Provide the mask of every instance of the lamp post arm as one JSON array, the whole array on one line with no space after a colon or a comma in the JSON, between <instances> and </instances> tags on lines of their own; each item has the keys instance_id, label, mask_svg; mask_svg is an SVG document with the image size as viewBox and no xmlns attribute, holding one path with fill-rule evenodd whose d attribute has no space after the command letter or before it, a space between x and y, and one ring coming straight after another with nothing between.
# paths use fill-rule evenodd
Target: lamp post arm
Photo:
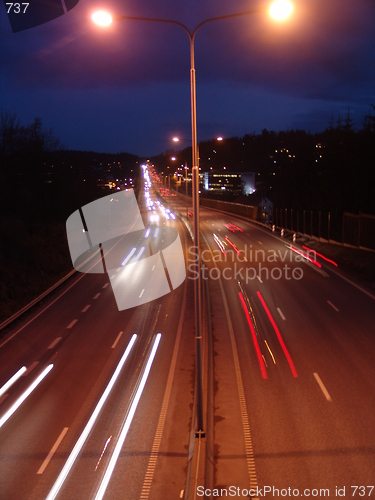
<instances>
[{"instance_id":1,"label":"lamp post arm","mask_svg":"<svg viewBox=\"0 0 375 500\"><path fill-rule=\"evenodd\" d=\"M188 35L190 40L191 46L191 69L194 69L194 39L197 32L202 26L206 24L211 22L240 17L249 15L257 13L266 13L266 8L260 8L247 11L210 18L203 21L197 25L193 32L192 32L182 23L178 21L170 19L141 17L121 15L121 14L114 15L114 20L129 20L151 22L164 23L173 24L183 28Z\"/></svg>"},{"instance_id":2,"label":"lamp post arm","mask_svg":"<svg viewBox=\"0 0 375 500\"><path fill-rule=\"evenodd\" d=\"M129 16L118 14L113 16L114 20L127 20L144 21L148 22L167 23L176 25L182 27L187 33L191 40L192 34L188 28L182 23L181 22L169 19L155 18L140 17L134 16Z\"/></svg>"},{"instance_id":3,"label":"lamp post arm","mask_svg":"<svg viewBox=\"0 0 375 500\"><path fill-rule=\"evenodd\" d=\"M202 26L210 22L218 21L228 19L259 13L266 13L268 9L262 8L258 8L260 9L255 9L248 11L215 17L207 19L198 24L194 30L191 35L193 39L194 39L197 32Z\"/></svg>"}]
</instances>

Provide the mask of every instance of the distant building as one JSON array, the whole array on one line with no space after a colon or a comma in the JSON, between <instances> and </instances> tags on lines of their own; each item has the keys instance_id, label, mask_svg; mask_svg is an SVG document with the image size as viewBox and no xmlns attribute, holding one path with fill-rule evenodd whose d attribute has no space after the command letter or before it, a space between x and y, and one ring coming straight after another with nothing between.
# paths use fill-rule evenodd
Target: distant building
<instances>
[{"instance_id":1,"label":"distant building","mask_svg":"<svg viewBox=\"0 0 375 500\"><path fill-rule=\"evenodd\" d=\"M254 207L258 206L258 214L257 218L261 221L267 223L273 223L273 202L266 197L261 195L260 193L254 193L251 195L242 195L235 199L234 202L240 204L253 206Z\"/></svg>"},{"instance_id":2,"label":"distant building","mask_svg":"<svg viewBox=\"0 0 375 500\"><path fill-rule=\"evenodd\" d=\"M245 194L247 195L252 194L256 191L255 182L256 174L253 172L217 172L213 171L203 173L203 189L207 191L219 193L230 193L236 195Z\"/></svg>"}]
</instances>

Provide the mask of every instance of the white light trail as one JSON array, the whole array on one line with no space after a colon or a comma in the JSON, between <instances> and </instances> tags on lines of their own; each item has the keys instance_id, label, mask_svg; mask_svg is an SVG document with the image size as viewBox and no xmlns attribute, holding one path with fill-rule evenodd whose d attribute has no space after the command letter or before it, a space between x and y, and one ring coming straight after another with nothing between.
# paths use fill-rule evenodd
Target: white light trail
<instances>
[{"instance_id":1,"label":"white light trail","mask_svg":"<svg viewBox=\"0 0 375 500\"><path fill-rule=\"evenodd\" d=\"M118 365L96 407L77 442L74 447L57 479L47 497L46 500L54 500L61 488L69 472L84 444L94 425L97 418L109 395L116 381L127 358L135 342L138 335L134 334L131 339Z\"/></svg>"},{"instance_id":2,"label":"white light trail","mask_svg":"<svg viewBox=\"0 0 375 500\"><path fill-rule=\"evenodd\" d=\"M154 343L138 388L124 424L105 473L102 482L96 495L94 500L102 500L114 469L123 445L130 426L148 377L160 340L162 334L158 333L155 338Z\"/></svg>"},{"instance_id":3,"label":"white light trail","mask_svg":"<svg viewBox=\"0 0 375 500\"><path fill-rule=\"evenodd\" d=\"M4 416L0 418L0 429L3 425L27 398L39 384L52 369L54 365L50 363L37 378L29 387L17 400L5 414Z\"/></svg>"},{"instance_id":4,"label":"white light trail","mask_svg":"<svg viewBox=\"0 0 375 500\"><path fill-rule=\"evenodd\" d=\"M137 262L144 252L145 251L145 247L144 246L142 247L141 248L138 253L135 257L134 262Z\"/></svg>"},{"instance_id":5,"label":"white light trail","mask_svg":"<svg viewBox=\"0 0 375 500\"><path fill-rule=\"evenodd\" d=\"M19 379L26 370L27 370L25 366L24 366L18 370L0 389L0 397Z\"/></svg>"},{"instance_id":6,"label":"white light trail","mask_svg":"<svg viewBox=\"0 0 375 500\"><path fill-rule=\"evenodd\" d=\"M134 246L128 255L124 260L121 265L123 266L127 264L127 263L131 258L136 251L137 250Z\"/></svg>"}]
</instances>

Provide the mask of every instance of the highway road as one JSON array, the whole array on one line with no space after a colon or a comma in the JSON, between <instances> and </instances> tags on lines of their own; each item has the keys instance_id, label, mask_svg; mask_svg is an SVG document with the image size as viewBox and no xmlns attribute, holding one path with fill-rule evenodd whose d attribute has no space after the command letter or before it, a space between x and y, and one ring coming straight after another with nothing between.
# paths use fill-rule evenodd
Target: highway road
<instances>
[{"instance_id":1,"label":"highway road","mask_svg":"<svg viewBox=\"0 0 375 500\"><path fill-rule=\"evenodd\" d=\"M353 282L332 264L319 257L312 262L301 256L302 246L240 218L201 208L202 277L208 280L212 317L214 356L214 422L215 463L214 488L236 491L238 497L345 496L374 496L375 430L375 380L374 295L360 284ZM0 419L46 367L54 365L35 390L0 428L0 498L6 500L53 498L53 488L76 447L135 333L137 338L107 398L55 497L59 499L97 499L119 446L119 453L104 499L183 499L192 413L194 385L194 313L191 238L182 220L164 216L169 213L156 207L160 227L178 228L186 260L188 279L171 293L136 308L119 311L106 274L77 274L29 314L20 319L0 340L0 388L24 365L27 370L0 398ZM121 441L149 360L153 347L156 353L126 437ZM171 197L167 200L176 214L177 200ZM145 208L147 195L141 194L139 202ZM202 489L197 489L191 498L202 497ZM186 208L179 202L181 213L186 216ZM206 498L214 497L214 491L207 491ZM158 332L162 334L156 350Z\"/></svg>"},{"instance_id":2,"label":"highway road","mask_svg":"<svg viewBox=\"0 0 375 500\"><path fill-rule=\"evenodd\" d=\"M192 413L194 354L193 320L188 314L192 301L192 285L188 280L169 294L137 307L119 311L110 284L108 274L77 274L9 329L0 341L0 388L23 366L27 369L0 397L0 499L7 500L56 498L63 499L100 498L102 494L111 499L151 498L150 489L154 498L168 497L177 498L185 487L186 459ZM34 382L53 365L37 387L7 420L7 414ZM178 227L182 224L177 220L163 218L159 223L160 233L158 238L163 238L164 227ZM140 194L139 204L147 226L144 193ZM180 229L182 245L186 247L186 230ZM92 265L98 266L100 255L93 258ZM113 460L117 447L120 452L114 465ZM125 360L124 354L132 343L132 347ZM149 356L156 348L153 362ZM156 347L157 334L162 335ZM129 425L131 413L135 416Z\"/></svg>"},{"instance_id":3,"label":"highway road","mask_svg":"<svg viewBox=\"0 0 375 500\"><path fill-rule=\"evenodd\" d=\"M375 377L374 294L342 278L334 265L316 256L317 263L311 263L289 248L294 244L262 228L231 216L217 213L201 208L202 248L206 247L208 278L212 304L216 383L215 406L215 441L218 445L216 460L216 485L259 488L264 496L264 486L276 487L275 496L310 496L335 496L336 488L346 488L346 496L375 493L370 487L374 485L375 443ZM298 251L307 252L298 245ZM356 485L364 488L355 490Z\"/></svg>"}]
</instances>

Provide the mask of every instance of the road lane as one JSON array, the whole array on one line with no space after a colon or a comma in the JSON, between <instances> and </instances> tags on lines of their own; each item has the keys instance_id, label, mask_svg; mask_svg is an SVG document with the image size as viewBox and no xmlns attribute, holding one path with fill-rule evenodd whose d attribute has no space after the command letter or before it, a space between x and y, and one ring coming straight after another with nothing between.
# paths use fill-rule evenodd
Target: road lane
<instances>
[{"instance_id":1,"label":"road lane","mask_svg":"<svg viewBox=\"0 0 375 500\"><path fill-rule=\"evenodd\" d=\"M322 265L325 274L318 272L310 264L291 262L284 242L251 225L228 216L227 222L234 222L245 229L244 233L226 233L239 250L244 250L247 243L248 262L244 264L258 268L261 256L262 282L253 278L244 285L252 303L259 326L269 340L274 337L273 349L277 350L277 338L257 294L261 293L295 363L299 378L294 378L288 365L277 360L276 368L266 380L262 380L249 328L244 323L234 280L223 280L237 342L252 436L258 484L269 484L281 487L295 486L299 488L330 487L333 493L336 484L371 484L375 445L375 430L372 416L375 410L374 365L375 341L372 334L374 317L372 299L330 271L329 265ZM219 225L223 220L222 214L202 210L202 232L213 250L217 248L211 235L214 230L226 237ZM292 270L298 267L302 270L302 279L286 279L285 273L278 279L272 279L271 271L277 266L283 269L286 263ZM216 331L220 328L220 312L213 302L213 324ZM232 484L231 476L217 476L218 483ZM222 271L227 267L235 269L229 258L227 263L217 263ZM328 400L314 374L318 375L332 401ZM278 255L274 262L267 261L267 257L276 251ZM216 372L219 383L223 384L222 375ZM211 276L210 289L216 286ZM339 311L335 311L327 301L335 305ZM222 424L218 421L215 430Z\"/></svg>"},{"instance_id":2,"label":"road lane","mask_svg":"<svg viewBox=\"0 0 375 500\"><path fill-rule=\"evenodd\" d=\"M97 463L104 449L102 437L115 421L123 417L132 392L131 381L141 364L156 312L160 311L155 327L161 330L163 337L160 353L152 370L153 375L146 387L125 445L127 459L124 465L120 454L120 475L129 474L129 498L133 498L133 493L142 489L158 422L178 326L181 321L181 304L185 295L189 295L189 309L192 303L192 287L180 287L164 297L138 308L119 312L106 275L85 275L84 279L3 346L2 354L11 359L2 373L5 382L12 367L26 359L29 367L32 359L39 358L43 361L46 354L55 358L55 367L45 385L27 401L7 423L6 432L0 432L0 452L2 460L0 498L8 499L31 498L44 498L74 445L132 333L141 332L138 350L134 354L112 401L103 413L103 420L92 434L87 453L77 466L76 471L82 470L84 477L91 478L92 462ZM172 442L176 452L161 460L159 477L164 478L166 491L170 488L179 494L185 483L184 471L191 413L194 340L190 318L182 323L185 337L178 355L182 368L176 371L172 386L170 410L165 417L168 425L160 444L162 450L168 450ZM68 498L79 497L79 491L91 492L94 483L73 477L67 488ZM166 477L171 458L175 468L174 477ZM111 439L100 463L100 470L111 448ZM55 445L64 428L69 430L55 449ZM54 451L42 474L38 474L52 450ZM180 393L179 386L185 387L185 393ZM15 395L21 388L13 386ZM133 468L139 472L132 477ZM22 321L26 323L30 320L30 316ZM182 240L185 247L185 237L182 233ZM142 451L138 451L141 441ZM140 468L138 455L142 463Z\"/></svg>"}]
</instances>

